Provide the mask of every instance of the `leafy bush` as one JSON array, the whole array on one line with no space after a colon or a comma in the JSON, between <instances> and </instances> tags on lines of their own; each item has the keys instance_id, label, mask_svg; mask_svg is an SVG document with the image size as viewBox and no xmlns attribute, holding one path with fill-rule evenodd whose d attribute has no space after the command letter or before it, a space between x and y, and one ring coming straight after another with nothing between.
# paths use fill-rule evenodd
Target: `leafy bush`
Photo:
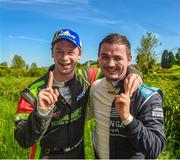
<instances>
[{"instance_id":1,"label":"leafy bush","mask_svg":"<svg viewBox=\"0 0 180 160\"><path fill-rule=\"evenodd\" d=\"M179 121L180 113L180 97L179 99L180 93L180 80L177 75L179 75L177 72L176 74L166 75L160 74L162 75L148 75L144 77L144 82L152 86L158 87L163 91L164 97L164 105L163 110L164 108L165 128L165 132L167 140L167 143L165 151L161 154L163 158L166 154L167 152L167 156L166 159L171 158L178 158L179 153L180 141L180 131L179 133L180 127L180 119Z\"/></svg>"},{"instance_id":2,"label":"leafy bush","mask_svg":"<svg viewBox=\"0 0 180 160\"><path fill-rule=\"evenodd\" d=\"M22 77L39 77L45 74L47 71L45 68L32 68L28 70L28 69L21 68L23 69L17 68L10 68L12 69L8 68L0 68L0 76L7 76Z\"/></svg>"}]
</instances>

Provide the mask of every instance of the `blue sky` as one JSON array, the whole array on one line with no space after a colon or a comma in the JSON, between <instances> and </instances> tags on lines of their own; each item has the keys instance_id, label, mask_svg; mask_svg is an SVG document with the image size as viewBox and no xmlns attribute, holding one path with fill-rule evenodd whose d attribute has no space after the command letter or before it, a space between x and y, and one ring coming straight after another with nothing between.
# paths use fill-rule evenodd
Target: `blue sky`
<instances>
[{"instance_id":1,"label":"blue sky","mask_svg":"<svg viewBox=\"0 0 180 160\"><path fill-rule=\"evenodd\" d=\"M101 39L109 33L112 32L117 32L126 35L130 41L132 48L133 62L135 62L136 53L135 50L139 45L143 34L147 32L153 32L162 44L162 45L156 48L157 56L159 60L164 49L171 50L180 46L180 0L0 0L0 63L6 61L10 66L15 53L21 56L30 66L33 61L40 66L48 66L53 63L51 56L51 41L55 32L61 28L69 28L79 33L83 44L83 54L81 60L81 64L88 60L97 60L97 55L98 45Z\"/></svg>"}]
</instances>

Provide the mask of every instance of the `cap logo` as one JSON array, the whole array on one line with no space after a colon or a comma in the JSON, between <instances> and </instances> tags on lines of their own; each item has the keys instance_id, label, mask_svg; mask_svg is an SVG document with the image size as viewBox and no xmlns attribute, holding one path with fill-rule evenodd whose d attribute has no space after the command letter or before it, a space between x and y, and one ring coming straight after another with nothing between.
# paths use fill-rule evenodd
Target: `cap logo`
<instances>
[{"instance_id":1,"label":"cap logo","mask_svg":"<svg viewBox=\"0 0 180 160\"><path fill-rule=\"evenodd\" d=\"M78 34L77 33L72 31L68 29L63 29L61 30L56 32L53 39L52 44L52 45L56 44L54 43L58 41L56 40L62 40L60 39L68 40L74 43L77 48L79 46L80 47L82 46L81 41Z\"/></svg>"},{"instance_id":2,"label":"cap logo","mask_svg":"<svg viewBox=\"0 0 180 160\"><path fill-rule=\"evenodd\" d=\"M58 35L61 36L68 36L73 38L74 40L75 38L76 37L72 35L72 33L71 35L69 31L63 31L65 32L61 31L62 32Z\"/></svg>"}]
</instances>

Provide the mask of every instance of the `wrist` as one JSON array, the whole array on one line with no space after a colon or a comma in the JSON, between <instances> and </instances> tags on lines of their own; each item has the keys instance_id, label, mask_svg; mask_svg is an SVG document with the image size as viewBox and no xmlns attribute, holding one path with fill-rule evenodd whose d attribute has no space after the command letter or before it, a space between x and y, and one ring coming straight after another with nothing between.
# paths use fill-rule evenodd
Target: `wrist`
<instances>
[{"instance_id":1,"label":"wrist","mask_svg":"<svg viewBox=\"0 0 180 160\"><path fill-rule=\"evenodd\" d=\"M54 107L54 105L48 109L47 108L43 108L38 105L37 104L37 109L38 113L42 116L47 116Z\"/></svg>"},{"instance_id":2,"label":"wrist","mask_svg":"<svg viewBox=\"0 0 180 160\"><path fill-rule=\"evenodd\" d=\"M130 113L128 117L128 118L124 120L122 120L122 123L126 126L132 122L133 121L133 117Z\"/></svg>"}]
</instances>

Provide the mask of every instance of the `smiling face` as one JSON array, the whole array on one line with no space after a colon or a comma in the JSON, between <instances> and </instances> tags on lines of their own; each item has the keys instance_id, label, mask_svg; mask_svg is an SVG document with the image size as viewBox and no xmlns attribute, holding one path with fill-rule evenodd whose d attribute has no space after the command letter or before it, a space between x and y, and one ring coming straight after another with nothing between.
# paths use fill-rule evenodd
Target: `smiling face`
<instances>
[{"instance_id":1,"label":"smiling face","mask_svg":"<svg viewBox=\"0 0 180 160\"><path fill-rule=\"evenodd\" d=\"M99 59L99 65L106 78L109 80L114 81L123 79L125 76L127 71L127 67L130 65L131 61L131 56L128 52L126 45L122 44L123 45L118 44L102 43L101 47L100 47L98 59Z\"/></svg>"},{"instance_id":2,"label":"smiling face","mask_svg":"<svg viewBox=\"0 0 180 160\"><path fill-rule=\"evenodd\" d=\"M54 58L55 66L55 73L62 77L62 75L64 79L67 80L74 75L75 69L77 63L80 58L81 54L81 49L78 47L77 47L71 42L67 40L61 40L57 42L56 42L53 47L52 52L52 57ZM56 78L57 80L57 75Z\"/></svg>"}]
</instances>

